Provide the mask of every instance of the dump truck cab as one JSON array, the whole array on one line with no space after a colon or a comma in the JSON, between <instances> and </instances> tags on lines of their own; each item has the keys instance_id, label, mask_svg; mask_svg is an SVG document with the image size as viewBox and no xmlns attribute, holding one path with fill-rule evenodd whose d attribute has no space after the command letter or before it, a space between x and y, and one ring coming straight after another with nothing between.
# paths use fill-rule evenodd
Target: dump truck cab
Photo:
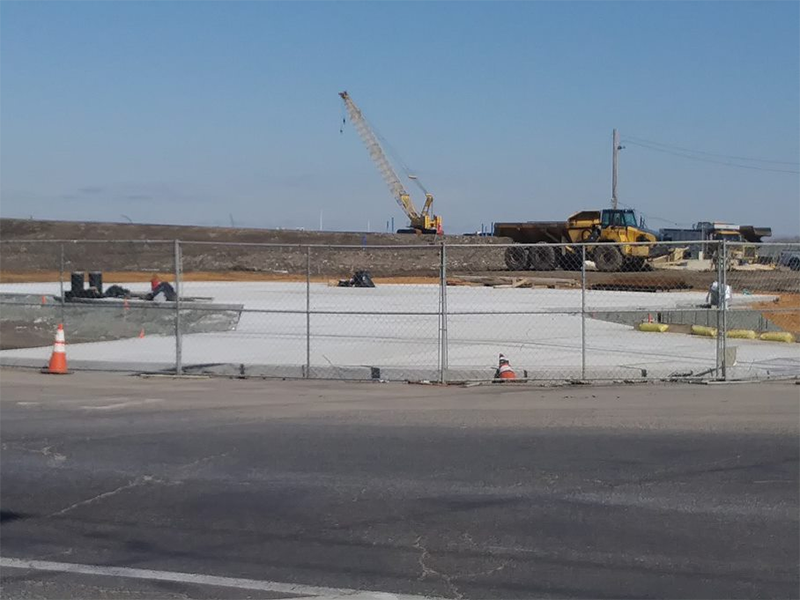
<instances>
[{"instance_id":1,"label":"dump truck cab","mask_svg":"<svg viewBox=\"0 0 800 600\"><path fill-rule=\"evenodd\" d=\"M569 218L569 236L572 241L590 243L597 242L599 246L588 248L599 269L605 271L614 271L623 269L638 270L643 268L646 259L652 257L653 244L658 241L658 235L640 226L635 213L632 209L604 209L600 211L584 211L576 213ZM649 244L635 245L630 243L647 242ZM610 244L606 247L603 243Z\"/></svg>"},{"instance_id":2,"label":"dump truck cab","mask_svg":"<svg viewBox=\"0 0 800 600\"><path fill-rule=\"evenodd\" d=\"M634 210L630 209L606 209L602 211L600 227L606 232L604 238L609 241L622 242L649 242L653 243L658 241L658 235L654 232L646 228L638 221Z\"/></svg>"},{"instance_id":3,"label":"dump truck cab","mask_svg":"<svg viewBox=\"0 0 800 600\"><path fill-rule=\"evenodd\" d=\"M635 213L632 209L604 209L600 211L582 211L575 213L568 218L568 227L570 231L570 240L576 242L600 241L611 242L658 242L658 235L639 224Z\"/></svg>"},{"instance_id":4,"label":"dump truck cab","mask_svg":"<svg viewBox=\"0 0 800 600\"><path fill-rule=\"evenodd\" d=\"M630 209L603 209L601 215L601 227L605 228L610 227L638 227L638 225L634 211Z\"/></svg>"},{"instance_id":5,"label":"dump truck cab","mask_svg":"<svg viewBox=\"0 0 800 600\"><path fill-rule=\"evenodd\" d=\"M640 225L633 209L603 209L601 213L599 242L606 242L616 245L608 247L598 246L592 253L598 268L603 271L628 270L640 270L644 268L646 259L653 257L653 245L658 241L658 236ZM647 244L634 244L647 241Z\"/></svg>"}]
</instances>

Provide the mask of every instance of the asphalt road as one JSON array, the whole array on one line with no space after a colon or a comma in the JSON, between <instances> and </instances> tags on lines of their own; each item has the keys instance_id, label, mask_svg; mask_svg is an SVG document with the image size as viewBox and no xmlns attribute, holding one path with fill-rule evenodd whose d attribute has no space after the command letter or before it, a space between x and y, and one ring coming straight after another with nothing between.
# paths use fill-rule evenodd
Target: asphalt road
<instances>
[{"instance_id":1,"label":"asphalt road","mask_svg":"<svg viewBox=\"0 0 800 600\"><path fill-rule=\"evenodd\" d=\"M2 453L2 585L5 598L259 598L354 595L353 590L459 598L579 597L584 598L794 598L798 596L800 551L798 471L800 387L791 384L533 388L521 386L451 387L294 381L180 380L83 373L59 378L3 369L0 373ZM25 569L13 560L40 561Z\"/></svg>"}]
</instances>

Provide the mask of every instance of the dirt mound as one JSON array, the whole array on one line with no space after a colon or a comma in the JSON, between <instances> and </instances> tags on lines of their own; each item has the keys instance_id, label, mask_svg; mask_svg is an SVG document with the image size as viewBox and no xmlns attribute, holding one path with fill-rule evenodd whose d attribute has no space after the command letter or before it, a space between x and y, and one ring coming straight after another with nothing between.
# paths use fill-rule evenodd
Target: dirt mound
<instances>
[{"instance_id":1,"label":"dirt mound","mask_svg":"<svg viewBox=\"0 0 800 600\"><path fill-rule=\"evenodd\" d=\"M753 307L762 309L764 317L771 321L781 329L787 331L800 335L800 295L796 294L784 294L778 298L773 302L766 302L753 304Z\"/></svg>"},{"instance_id":2,"label":"dirt mound","mask_svg":"<svg viewBox=\"0 0 800 600\"><path fill-rule=\"evenodd\" d=\"M46 221L0 218L0 237L4 240L131 240L172 241L176 239L199 242L316 245L410 245L429 246L439 244L443 236L352 232L336 232L272 229L242 228L96 222ZM449 235L445 237L448 243L468 243L489 244L499 242L498 238Z\"/></svg>"},{"instance_id":3,"label":"dirt mound","mask_svg":"<svg viewBox=\"0 0 800 600\"><path fill-rule=\"evenodd\" d=\"M163 225L0 219L0 237L3 241L0 268L4 272L35 272L60 270L62 247L65 271L79 270L169 272L174 270L174 240L181 240L184 271L261 273L276 274L305 274L308 264L315 276L336 276L349 274L358 269L368 268L376 276L426 276L436 274L439 268L440 244L478 244L479 248L454 248L448 251L448 263L473 270L503 269L503 249L490 247L509 240L486 237L450 236L346 232L328 232ZM300 246L311 245L311 250Z\"/></svg>"}]
</instances>

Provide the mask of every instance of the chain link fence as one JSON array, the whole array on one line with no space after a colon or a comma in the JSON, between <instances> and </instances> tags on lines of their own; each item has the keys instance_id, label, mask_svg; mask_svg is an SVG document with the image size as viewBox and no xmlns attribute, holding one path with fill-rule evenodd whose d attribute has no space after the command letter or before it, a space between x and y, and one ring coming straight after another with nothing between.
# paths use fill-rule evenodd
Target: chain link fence
<instances>
[{"instance_id":1,"label":"chain link fence","mask_svg":"<svg viewBox=\"0 0 800 600\"><path fill-rule=\"evenodd\" d=\"M577 381L732 380L800 377L800 244L744 244L725 242L638 244L449 245L433 237L430 244L402 246L331 246L159 241L2 241L0 260L0 365L41 367L49 358L55 328L62 322L66 330L70 368L233 376L447 382L489 381L495 379L499 354L506 356L520 381Z\"/></svg>"}]
</instances>

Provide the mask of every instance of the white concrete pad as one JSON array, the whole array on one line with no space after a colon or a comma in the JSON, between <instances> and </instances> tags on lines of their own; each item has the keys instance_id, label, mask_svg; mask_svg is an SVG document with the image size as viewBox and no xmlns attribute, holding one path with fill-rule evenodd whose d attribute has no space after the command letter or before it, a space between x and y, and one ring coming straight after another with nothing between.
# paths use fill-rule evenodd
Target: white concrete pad
<instances>
[{"instance_id":1,"label":"white concrete pad","mask_svg":"<svg viewBox=\"0 0 800 600\"><path fill-rule=\"evenodd\" d=\"M484 287L451 287L447 289L449 365L453 370L493 370L500 352L508 356L513 367L536 378L578 378L581 374L581 290L519 289L497 289ZM312 367L392 367L396 375L437 368L440 347L439 290L437 285L383 285L372 289L338 288L317 283L311 284L310 351ZM266 283L190 282L183 284L183 295L209 296L222 303L243 303L246 311L234 332L183 335L182 357L184 366L225 364L302 366L306 364L306 287L304 283ZM700 372L716 365L716 340L679 334L642 333L627 325L585 319L586 374L611 378L663 377L675 372ZM99 343L69 344L69 327L67 322L68 360L131 363L173 363L175 354L175 338L155 336ZM747 340L729 340L728 345L737 347L738 360L735 372L740 376L800 374L800 345ZM587 310L652 310L696 306L705 300L704 292L649 293L590 291L586 295ZM48 359L50 347L0 351L0 359ZM0 292L58 293L58 283L0 286ZM135 291L146 291L148 284L121 284ZM759 301L753 295L747 301Z\"/></svg>"}]
</instances>

